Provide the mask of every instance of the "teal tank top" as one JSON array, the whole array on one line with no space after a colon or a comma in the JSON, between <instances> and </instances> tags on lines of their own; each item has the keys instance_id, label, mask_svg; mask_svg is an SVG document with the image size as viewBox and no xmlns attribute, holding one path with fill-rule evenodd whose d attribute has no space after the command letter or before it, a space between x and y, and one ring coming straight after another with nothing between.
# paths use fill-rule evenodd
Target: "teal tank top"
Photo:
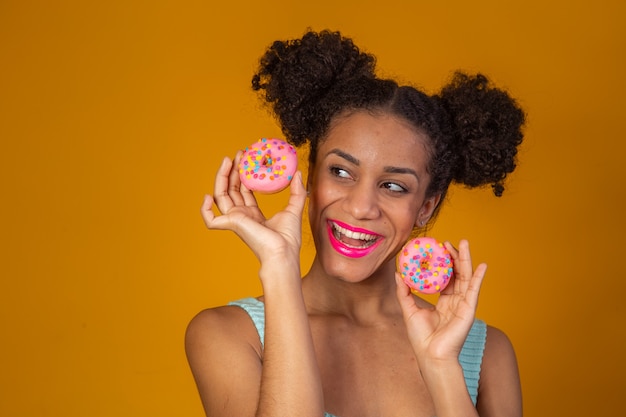
<instances>
[{"instance_id":1,"label":"teal tank top","mask_svg":"<svg viewBox=\"0 0 626 417\"><path fill-rule=\"evenodd\" d=\"M480 370L486 339L486 325L483 321L476 319L467 337L459 357L459 361L462 367L468 391L475 406L476 405L478 392L478 383L480 374ZM264 311L264 303L254 298L246 298L231 302L228 304L242 308L249 315L253 322L259 335L262 346L264 343L265 318ZM337 417L335 416L325 412L325 417Z\"/></svg>"}]
</instances>

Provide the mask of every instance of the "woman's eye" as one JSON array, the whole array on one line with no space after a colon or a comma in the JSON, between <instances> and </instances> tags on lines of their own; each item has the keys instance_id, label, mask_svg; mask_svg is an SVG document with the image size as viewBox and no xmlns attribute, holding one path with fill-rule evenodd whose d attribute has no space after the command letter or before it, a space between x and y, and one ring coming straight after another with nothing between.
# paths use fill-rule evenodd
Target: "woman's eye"
<instances>
[{"instance_id":1,"label":"woman's eye","mask_svg":"<svg viewBox=\"0 0 626 417\"><path fill-rule=\"evenodd\" d=\"M382 185L382 186L388 190L393 192L397 192L402 193L407 192L407 190L406 188L395 183L389 182L387 182Z\"/></svg>"},{"instance_id":2,"label":"woman's eye","mask_svg":"<svg viewBox=\"0 0 626 417\"><path fill-rule=\"evenodd\" d=\"M331 167L330 170L332 174L338 177L343 178L349 178L351 177L349 173L344 169L337 167Z\"/></svg>"}]
</instances>

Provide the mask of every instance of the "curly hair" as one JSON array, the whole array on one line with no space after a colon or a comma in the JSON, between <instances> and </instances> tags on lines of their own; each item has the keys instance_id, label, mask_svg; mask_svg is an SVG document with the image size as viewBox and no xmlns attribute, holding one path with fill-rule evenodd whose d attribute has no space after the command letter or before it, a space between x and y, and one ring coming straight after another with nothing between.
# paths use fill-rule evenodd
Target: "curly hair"
<instances>
[{"instance_id":1,"label":"curly hair","mask_svg":"<svg viewBox=\"0 0 626 417\"><path fill-rule=\"evenodd\" d=\"M472 188L491 184L496 196L502 196L504 179L516 166L517 149L523 138L524 112L506 92L491 85L490 81L482 74L470 75L460 72L437 94L429 95L411 86L401 86L394 80L378 78L375 73L376 60L373 55L363 52L348 38L339 33L326 30L319 32L308 31L301 39L274 42L261 58L259 67L252 79L252 88L260 94L278 120L287 140L297 147L309 142L310 148L309 161L315 162L317 148L326 135L333 120L346 112L360 110L390 114L404 119L430 139L428 171L431 178L426 197L441 194L443 199L452 181Z\"/></svg>"}]
</instances>

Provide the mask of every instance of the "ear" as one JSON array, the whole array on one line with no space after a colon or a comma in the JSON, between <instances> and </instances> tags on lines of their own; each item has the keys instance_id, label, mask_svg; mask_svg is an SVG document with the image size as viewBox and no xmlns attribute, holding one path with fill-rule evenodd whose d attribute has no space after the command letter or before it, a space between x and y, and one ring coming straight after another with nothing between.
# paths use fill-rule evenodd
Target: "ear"
<instances>
[{"instance_id":1,"label":"ear","mask_svg":"<svg viewBox=\"0 0 626 417\"><path fill-rule=\"evenodd\" d=\"M425 226L435 211L441 200L442 194L438 194L425 200L418 212L415 223L416 227L420 228Z\"/></svg>"}]
</instances>

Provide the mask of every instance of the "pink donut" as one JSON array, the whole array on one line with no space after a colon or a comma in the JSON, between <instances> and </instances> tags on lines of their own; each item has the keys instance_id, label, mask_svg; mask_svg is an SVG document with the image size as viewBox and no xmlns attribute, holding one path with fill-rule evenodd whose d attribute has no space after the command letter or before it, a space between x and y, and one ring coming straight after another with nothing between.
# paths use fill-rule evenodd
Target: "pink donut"
<instances>
[{"instance_id":1,"label":"pink donut","mask_svg":"<svg viewBox=\"0 0 626 417\"><path fill-rule=\"evenodd\" d=\"M426 294L433 294L442 291L448 284L453 273L453 263L449 252L443 245L433 238L427 237L421 237L410 240L402 249L398 258L398 268L404 282L413 290Z\"/></svg>"},{"instance_id":2,"label":"pink donut","mask_svg":"<svg viewBox=\"0 0 626 417\"><path fill-rule=\"evenodd\" d=\"M275 193L287 187L296 171L298 162L295 148L286 142L282 140L274 138L263 138L246 148L239 162L239 174L241 182L250 190L265 193Z\"/></svg>"}]
</instances>

